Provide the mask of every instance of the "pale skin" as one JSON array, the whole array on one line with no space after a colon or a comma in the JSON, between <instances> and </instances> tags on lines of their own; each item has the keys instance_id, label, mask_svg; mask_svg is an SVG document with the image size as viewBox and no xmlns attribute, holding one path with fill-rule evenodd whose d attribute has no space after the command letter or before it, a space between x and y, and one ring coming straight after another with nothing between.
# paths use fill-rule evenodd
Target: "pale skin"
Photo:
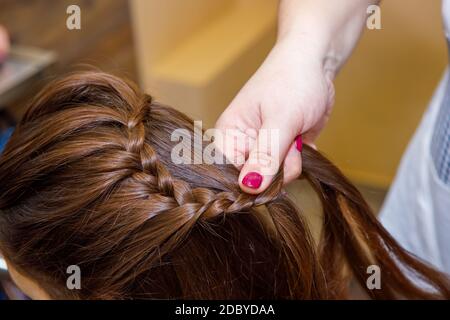
<instances>
[{"instance_id":1,"label":"pale skin","mask_svg":"<svg viewBox=\"0 0 450 320\"><path fill-rule=\"evenodd\" d=\"M277 170L270 170L272 174L263 174L271 163L284 163L284 182L287 183L300 176L302 163L300 152L295 147L295 138L301 134L304 142L314 147L314 141L327 122L334 102L334 91L333 80L337 72L350 55L360 36L365 23L367 6L379 3L373 0L280 0L279 21L277 42L261 66L245 85L217 121L216 128L225 132L225 146L217 146L230 159L246 158L244 166L237 166L240 170L239 183L243 191L252 194L257 194L263 191L270 185ZM258 135L261 129L279 129L279 145L278 152L273 151L262 135ZM251 172L259 173L264 177L259 188L250 188L243 184L244 177ZM245 143L233 144L234 137L228 129L233 129L243 136Z\"/></svg>"},{"instance_id":2,"label":"pale skin","mask_svg":"<svg viewBox=\"0 0 450 320\"><path fill-rule=\"evenodd\" d=\"M20 273L10 262L6 261L7 263L8 271L11 278L19 289L25 294L29 297L34 300L50 300L50 296L42 289L37 281L31 278Z\"/></svg>"},{"instance_id":3,"label":"pale skin","mask_svg":"<svg viewBox=\"0 0 450 320\"><path fill-rule=\"evenodd\" d=\"M366 19L366 10L368 6L380 2L371 0L280 0L278 41L264 62L242 89L217 121L216 128L221 130L236 129L245 135L248 143L241 149L227 149L223 151L229 159L234 159L238 154L248 159L241 169L239 180L242 190L248 193L257 194L265 190L271 183L273 175L265 175L259 188L253 189L241 184L246 173L263 171L258 161L251 161L251 158L269 159L275 157L284 160L284 180L286 184L301 175L301 155L295 146L294 140L301 133L305 143L312 145L329 118L334 100L334 90L333 81L336 74L351 53L359 38ZM18 272L14 266L8 263L9 273L19 288L32 299L50 299L49 295L40 287L37 281ZM272 128L280 130L280 146L278 154L273 154L270 149L255 132ZM6 30L0 26L0 63L9 51L9 42ZM231 135L224 139L234 139Z\"/></svg>"},{"instance_id":4,"label":"pale skin","mask_svg":"<svg viewBox=\"0 0 450 320\"><path fill-rule=\"evenodd\" d=\"M2 26L0 24L0 63L2 63L6 58L8 54L10 49L10 45L9 36L6 29Z\"/></svg>"}]
</instances>

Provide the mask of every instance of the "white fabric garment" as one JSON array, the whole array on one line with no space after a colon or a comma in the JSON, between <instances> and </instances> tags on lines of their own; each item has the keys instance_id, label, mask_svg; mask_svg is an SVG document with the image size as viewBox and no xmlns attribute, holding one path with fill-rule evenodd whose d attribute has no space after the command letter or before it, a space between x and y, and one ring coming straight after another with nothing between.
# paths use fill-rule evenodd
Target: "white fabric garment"
<instances>
[{"instance_id":1,"label":"white fabric garment","mask_svg":"<svg viewBox=\"0 0 450 320\"><path fill-rule=\"evenodd\" d=\"M438 174L431 153L431 148L434 129L438 120L443 116L450 117L450 107L441 110L444 103L450 103L450 86L449 71L447 70L431 101L427 110L403 157L395 179L382 209L380 219L384 226L400 243L405 248L442 271L450 274L450 184L445 184ZM448 43L450 38L450 0L443 0L443 11L444 25Z\"/></svg>"}]
</instances>

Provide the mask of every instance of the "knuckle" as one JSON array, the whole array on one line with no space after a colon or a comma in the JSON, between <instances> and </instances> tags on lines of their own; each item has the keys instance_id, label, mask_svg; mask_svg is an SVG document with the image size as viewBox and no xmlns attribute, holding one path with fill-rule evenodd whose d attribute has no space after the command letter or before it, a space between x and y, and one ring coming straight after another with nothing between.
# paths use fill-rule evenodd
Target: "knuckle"
<instances>
[{"instance_id":1,"label":"knuckle","mask_svg":"<svg viewBox=\"0 0 450 320\"><path fill-rule=\"evenodd\" d=\"M266 175L274 175L276 174L278 170L280 165L280 161L279 156L271 154L269 154L265 152L260 152L256 151L258 152L253 152L249 158L248 163L253 166L254 165L259 167L261 171L261 174Z\"/></svg>"}]
</instances>

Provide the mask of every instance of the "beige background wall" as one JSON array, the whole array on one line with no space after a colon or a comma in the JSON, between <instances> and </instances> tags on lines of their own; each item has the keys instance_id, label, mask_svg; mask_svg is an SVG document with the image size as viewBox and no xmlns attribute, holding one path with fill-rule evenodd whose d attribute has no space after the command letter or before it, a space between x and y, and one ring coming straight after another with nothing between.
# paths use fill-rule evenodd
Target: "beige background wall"
<instances>
[{"instance_id":1,"label":"beige background wall","mask_svg":"<svg viewBox=\"0 0 450 320\"><path fill-rule=\"evenodd\" d=\"M385 188L390 184L401 156L425 109L429 99L444 70L446 63L446 46L443 36L440 12L440 0L389 0L382 3L382 30L367 30L356 51L338 77L336 82L337 94L335 110L329 125L318 142L319 147L355 181L366 185ZM277 0L169 0L164 2L156 0L131 0L131 7L138 61L138 71L142 85L160 100L175 106L197 119L203 119L206 125L211 125L240 88L263 60L274 41L276 21Z\"/></svg>"},{"instance_id":2,"label":"beige background wall","mask_svg":"<svg viewBox=\"0 0 450 320\"><path fill-rule=\"evenodd\" d=\"M194 119L203 120L204 126L213 126L217 117L236 93L261 63L273 44L275 39L277 8L277 0L217 0L213 1L203 0L170 0L162 2L158 0L132 0L131 5L141 84L159 100L174 106L191 115Z\"/></svg>"},{"instance_id":3,"label":"beige background wall","mask_svg":"<svg viewBox=\"0 0 450 320\"><path fill-rule=\"evenodd\" d=\"M181 0L169 0L162 3L157 0L131 0L131 5L140 77L142 86L158 99L174 106L189 114L194 118L203 120L205 126L213 126L218 116L241 87L261 63L275 41L277 10L278 0L195 0L191 1Z\"/></svg>"},{"instance_id":4,"label":"beige background wall","mask_svg":"<svg viewBox=\"0 0 450 320\"><path fill-rule=\"evenodd\" d=\"M328 126L319 140L319 147L351 177L358 182L383 187L388 186L394 175L402 154L420 119L445 69L447 61L446 45L442 28L441 9L441 0L390 0L382 2L382 30L366 30L361 42L336 81L337 97L334 113Z\"/></svg>"}]
</instances>

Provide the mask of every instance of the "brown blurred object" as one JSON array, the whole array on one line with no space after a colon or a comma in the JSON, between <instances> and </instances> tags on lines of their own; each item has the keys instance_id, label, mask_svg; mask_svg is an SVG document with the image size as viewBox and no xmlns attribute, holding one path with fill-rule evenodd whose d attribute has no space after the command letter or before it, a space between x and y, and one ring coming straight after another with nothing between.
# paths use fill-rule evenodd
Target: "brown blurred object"
<instances>
[{"instance_id":1,"label":"brown blurred object","mask_svg":"<svg viewBox=\"0 0 450 320\"><path fill-rule=\"evenodd\" d=\"M10 50L7 58L0 69L0 109L4 106L12 105L23 96L30 94L30 87L46 78L54 65L57 58L54 52L44 50L33 47L13 46Z\"/></svg>"},{"instance_id":2,"label":"brown blurred object","mask_svg":"<svg viewBox=\"0 0 450 320\"><path fill-rule=\"evenodd\" d=\"M0 109L0 133L1 133L5 130L15 125L16 124L14 119L12 115L10 113L5 110Z\"/></svg>"},{"instance_id":3,"label":"brown blurred object","mask_svg":"<svg viewBox=\"0 0 450 320\"><path fill-rule=\"evenodd\" d=\"M56 52L59 61L52 71L52 75L56 76L84 64L93 65L105 71L112 72L136 80L136 72L130 19L127 0L80 0L75 3L81 8L81 30L68 30L66 26L67 15L66 8L74 2L69 0L0 0L0 23L6 27L11 36L13 44L32 46ZM21 115L25 103L42 85L44 81L30 86L28 94L8 107L17 118Z\"/></svg>"}]
</instances>

